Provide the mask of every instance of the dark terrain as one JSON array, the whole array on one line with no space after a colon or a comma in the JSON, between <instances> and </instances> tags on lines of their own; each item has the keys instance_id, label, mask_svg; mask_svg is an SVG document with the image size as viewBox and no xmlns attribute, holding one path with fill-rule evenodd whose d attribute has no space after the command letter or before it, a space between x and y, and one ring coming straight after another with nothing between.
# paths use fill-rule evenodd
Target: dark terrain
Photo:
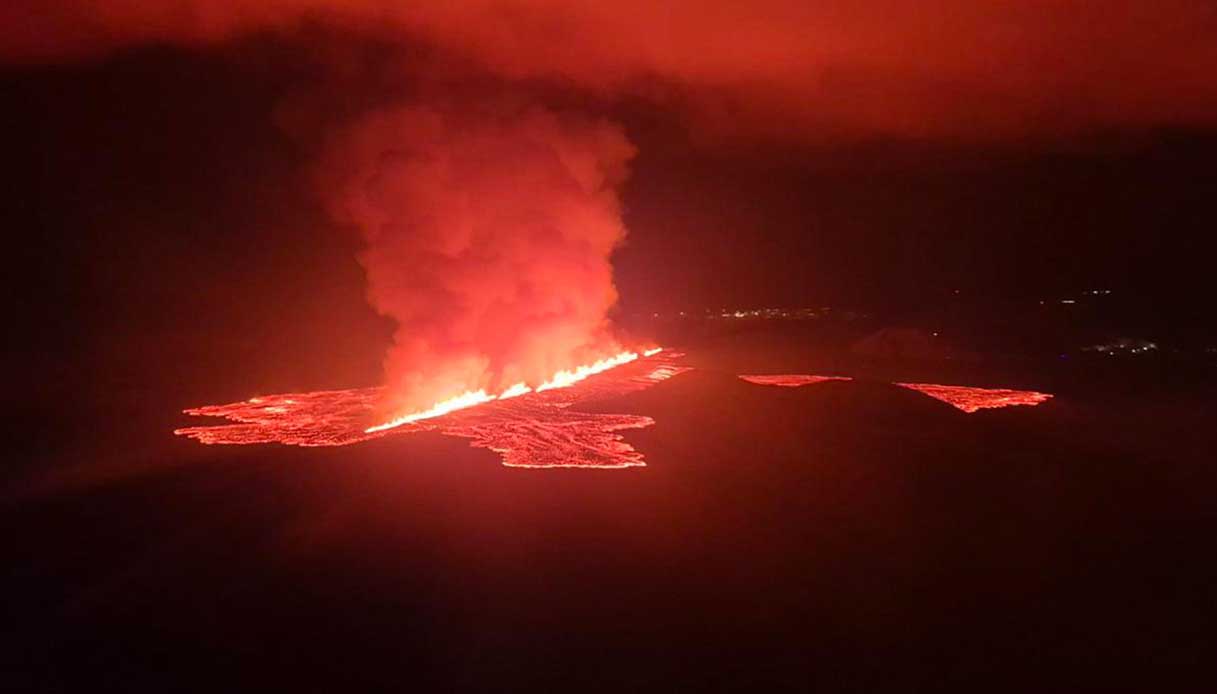
<instances>
[{"instance_id":1,"label":"dark terrain","mask_svg":"<svg viewBox=\"0 0 1217 694\"><path fill-rule=\"evenodd\" d=\"M9 486L2 505L10 556L5 572L7 691L446 690L828 689L861 691L1212 690L1217 563L1209 550L1217 523L1212 497L1217 436L1209 371L1195 371L1188 383L1125 359L1071 366L864 362L825 339L755 330L701 337L689 344L687 362L698 369L637 394L595 404L598 411L651 415L657 425L624 433L649 466L630 470L513 470L459 439L424 433L329 449L201 446L170 434L187 419L174 411L209 400L218 386L182 386L125 402L83 401L37 428L9 430L15 446L43 451ZM1057 394L1045 405L968 413L883 381L895 377L972 385L1036 388ZM792 389L746 384L736 373L849 373L861 379Z\"/></svg>"}]
</instances>

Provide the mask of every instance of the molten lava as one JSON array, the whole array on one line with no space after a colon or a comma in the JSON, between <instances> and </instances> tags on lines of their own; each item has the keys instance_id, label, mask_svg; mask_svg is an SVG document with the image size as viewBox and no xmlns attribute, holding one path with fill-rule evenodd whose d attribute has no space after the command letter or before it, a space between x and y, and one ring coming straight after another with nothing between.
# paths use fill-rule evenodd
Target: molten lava
<instances>
[{"instance_id":1,"label":"molten lava","mask_svg":"<svg viewBox=\"0 0 1217 694\"><path fill-rule=\"evenodd\" d=\"M654 350L651 357L614 357L618 368L592 366L572 372L582 374L580 379L536 393L525 384L515 384L496 397L481 393L446 401L395 425L366 426L366 421L383 396L383 388L374 388L260 396L243 402L189 409L186 414L227 418L233 424L182 428L174 432L208 444L279 443L304 446L341 446L397 434L434 430L444 434L469 438L472 446L495 450L507 466L620 468L644 465L642 455L621 439L620 430L647 427L655 422L648 416L622 414L598 414L578 412L572 405L636 392L689 370L675 362L683 355L666 353L660 358Z\"/></svg>"},{"instance_id":2,"label":"molten lava","mask_svg":"<svg viewBox=\"0 0 1217 694\"><path fill-rule=\"evenodd\" d=\"M914 390L949 404L966 413L973 413L981 409L989 409L1020 405L1031 406L1038 405L1052 398L1052 394L1030 391L1003 389L997 389L918 383L896 383L895 385Z\"/></svg>"},{"instance_id":3,"label":"molten lava","mask_svg":"<svg viewBox=\"0 0 1217 694\"><path fill-rule=\"evenodd\" d=\"M782 374L778 375L739 375L740 379L754 384L787 387L797 387L829 381L851 381L852 377L836 376L826 376L802 374Z\"/></svg>"},{"instance_id":4,"label":"molten lava","mask_svg":"<svg viewBox=\"0 0 1217 694\"><path fill-rule=\"evenodd\" d=\"M981 409L989 409L1020 405L1034 406L1043 403L1054 396L1042 392L1004 389L990 389L973 387L915 383L895 383L894 385L914 390L949 404L966 413L973 413ZM806 374L784 374L780 375L740 375L739 379L756 384L787 387L799 387L832 380L849 381L851 377L833 376L822 376Z\"/></svg>"}]
</instances>

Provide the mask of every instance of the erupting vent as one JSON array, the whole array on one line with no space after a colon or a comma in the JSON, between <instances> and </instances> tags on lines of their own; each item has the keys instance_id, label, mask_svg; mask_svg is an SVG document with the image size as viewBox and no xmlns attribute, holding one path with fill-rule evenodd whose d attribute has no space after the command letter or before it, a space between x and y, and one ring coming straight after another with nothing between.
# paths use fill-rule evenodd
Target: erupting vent
<instances>
[{"instance_id":1,"label":"erupting vent","mask_svg":"<svg viewBox=\"0 0 1217 694\"><path fill-rule=\"evenodd\" d=\"M593 371L575 369L569 384L530 391L514 386L497 397L484 395L456 402L452 400L388 424L367 428L366 423L384 392L379 388L330 391L262 396L236 403L187 409L186 414L220 417L230 420L232 424L183 428L174 432L208 444L278 443L303 446L341 446L396 434L430 430L471 439L471 446L491 449L500 454L505 465L516 467L562 467L619 468L644 465L642 454L623 441L619 430L647 427L655 422L648 416L621 414L597 414L577 412L571 405L640 391L689 369L675 363L683 355L651 351L650 356L622 358L615 364Z\"/></svg>"}]
</instances>

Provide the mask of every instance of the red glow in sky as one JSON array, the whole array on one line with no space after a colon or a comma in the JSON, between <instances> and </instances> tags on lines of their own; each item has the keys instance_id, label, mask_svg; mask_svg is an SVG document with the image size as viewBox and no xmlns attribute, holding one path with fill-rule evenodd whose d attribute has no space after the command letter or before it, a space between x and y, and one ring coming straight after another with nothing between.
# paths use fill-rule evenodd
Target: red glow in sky
<instances>
[{"instance_id":1,"label":"red glow in sky","mask_svg":"<svg viewBox=\"0 0 1217 694\"><path fill-rule=\"evenodd\" d=\"M11 0L0 6L0 61L55 61L84 57L125 46L168 42L202 47L264 31L288 32L315 22L333 24L388 44L418 41L508 80L546 80L602 94L635 92L687 113L702 131L763 131L787 138L849 132L907 135L975 135L1070 131L1076 127L1213 123L1217 116L1217 44L1210 35L1216 11L1209 0L1149 0L1004 2L859 0L834 3L782 0L670 2L573 2L557 0L463 0L459 2L391 2L387 0L269 0L253 3L224 0L58 0Z\"/></svg>"}]
</instances>

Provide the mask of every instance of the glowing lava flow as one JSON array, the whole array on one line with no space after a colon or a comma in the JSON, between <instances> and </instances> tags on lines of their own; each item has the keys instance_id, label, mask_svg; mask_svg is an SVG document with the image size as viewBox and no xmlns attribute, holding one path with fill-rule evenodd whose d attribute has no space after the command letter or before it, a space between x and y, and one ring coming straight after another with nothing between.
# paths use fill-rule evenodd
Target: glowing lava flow
<instances>
[{"instance_id":1,"label":"glowing lava flow","mask_svg":"<svg viewBox=\"0 0 1217 694\"><path fill-rule=\"evenodd\" d=\"M644 465L641 454L622 440L621 430L651 426L655 421L645 415L581 413L572 405L620 396L642 390L689 370L677 363L682 354L652 352L652 357L626 359L616 368L602 369L598 376L538 393L523 384L512 385L497 397L481 394L485 402L445 402L433 408L452 407L446 414L414 419L393 428L365 428L367 420L385 393L379 388L327 391L262 396L235 403L187 409L186 414L226 418L230 424L182 428L174 432L208 444L280 443L303 446L342 446L405 433L434 430L447 435L469 438L471 446L495 450L507 466L543 468L564 467L591 468L622 468Z\"/></svg>"},{"instance_id":2,"label":"glowing lava flow","mask_svg":"<svg viewBox=\"0 0 1217 694\"><path fill-rule=\"evenodd\" d=\"M1052 398L1051 394L1037 392L1005 389L991 389L971 387L916 383L895 383L894 385L914 390L949 404L966 413L972 414L981 409L992 409L1020 405L1033 406L1038 405ZM821 376L805 374L784 374L780 375L740 375L739 379L761 385L797 387L834 380L850 381L851 377L831 376Z\"/></svg>"},{"instance_id":3,"label":"glowing lava flow","mask_svg":"<svg viewBox=\"0 0 1217 694\"><path fill-rule=\"evenodd\" d=\"M895 383L899 386L917 391L949 404L966 413L973 413L981 409L990 409L1011 406L1033 406L1038 405L1052 398L1052 394L1030 391L1003 389L991 389L972 387L917 383Z\"/></svg>"},{"instance_id":4,"label":"glowing lava flow","mask_svg":"<svg viewBox=\"0 0 1217 694\"><path fill-rule=\"evenodd\" d=\"M851 381L852 377L836 376L825 376L802 374L783 374L779 375L739 375L740 379L754 384L787 387L797 387L830 381Z\"/></svg>"},{"instance_id":5,"label":"glowing lava flow","mask_svg":"<svg viewBox=\"0 0 1217 694\"><path fill-rule=\"evenodd\" d=\"M192 438L204 444L244 444L277 443L309 447L316 446L337 446L357 443L380 435L368 435L358 423L372 411L383 396L383 390L379 388L358 389L279 394L256 397L242 402L193 408L184 410L188 415L224 418L234 423L221 426L202 426L177 429L174 433ZM412 430L421 428L416 424Z\"/></svg>"}]
</instances>

